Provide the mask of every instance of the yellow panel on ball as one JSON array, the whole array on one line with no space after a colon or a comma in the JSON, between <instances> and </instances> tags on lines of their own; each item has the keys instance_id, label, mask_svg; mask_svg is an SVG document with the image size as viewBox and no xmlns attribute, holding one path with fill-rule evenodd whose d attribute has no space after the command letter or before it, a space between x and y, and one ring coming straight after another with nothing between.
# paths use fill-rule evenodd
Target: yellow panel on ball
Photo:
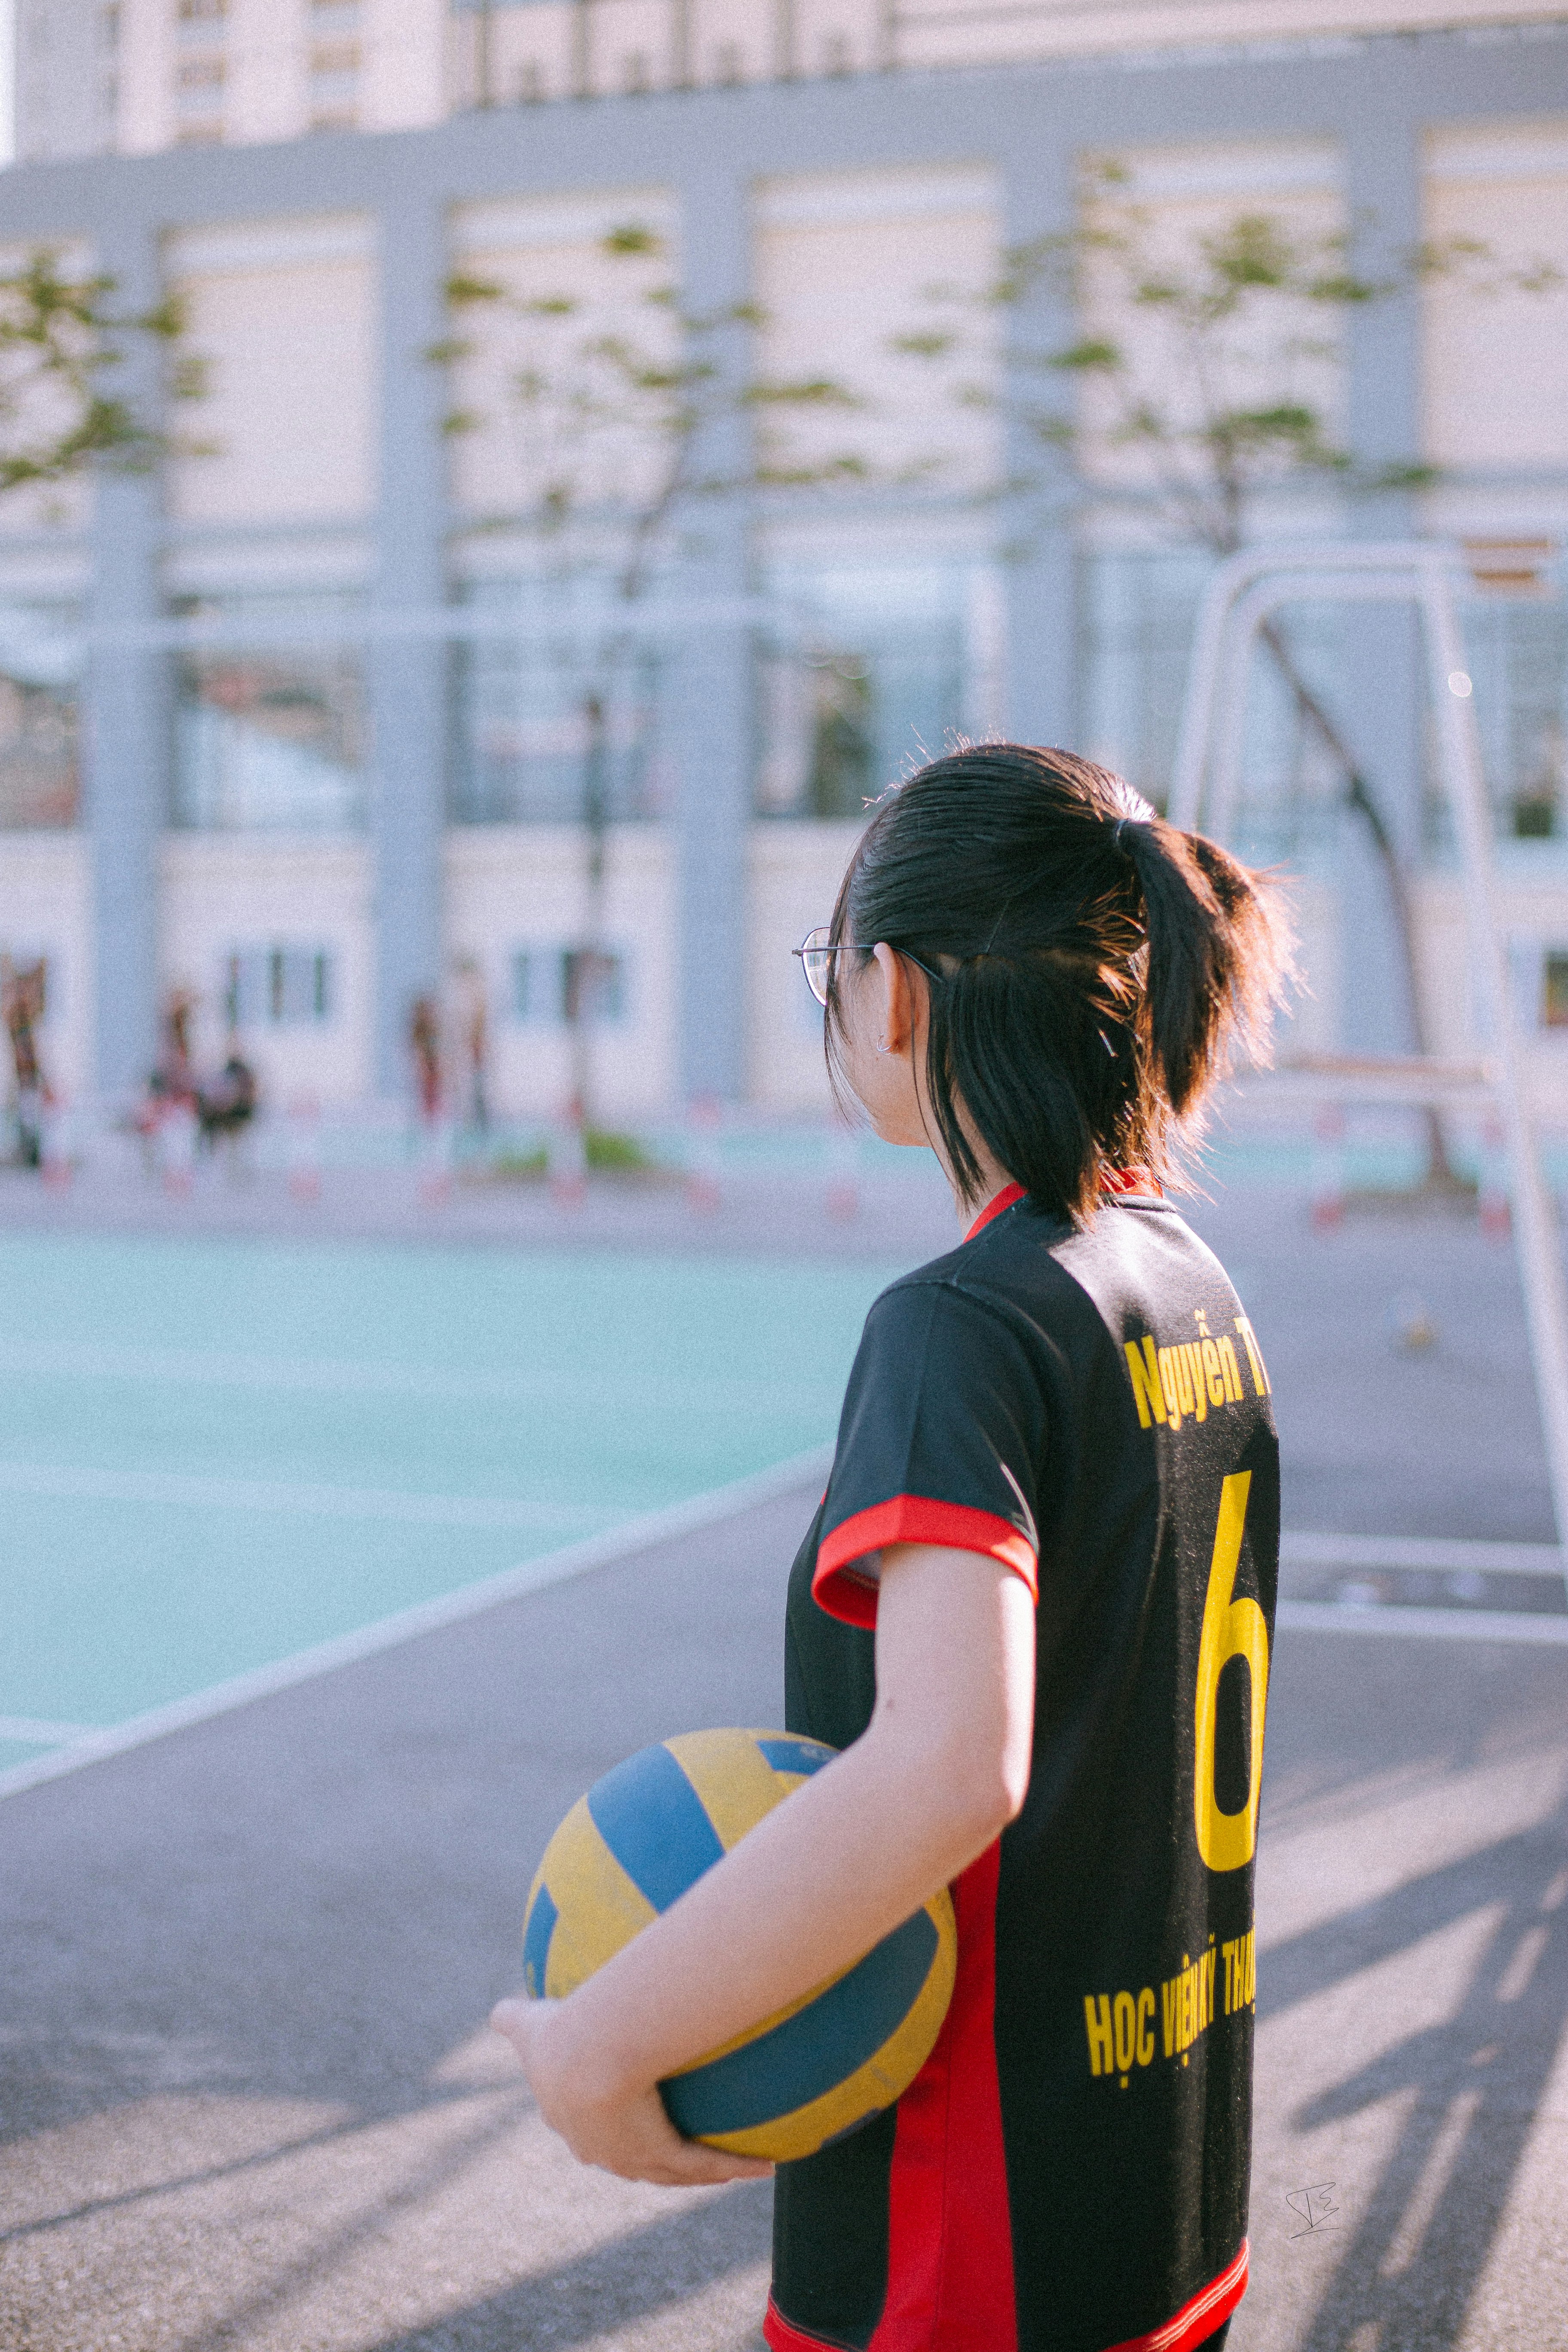
<instances>
[{"instance_id":1,"label":"yellow panel on ball","mask_svg":"<svg viewBox=\"0 0 1568 2352\"><path fill-rule=\"evenodd\" d=\"M605 1776L572 1811L551 1842L533 1884L524 1924L524 1978L530 1994L560 1998L677 1898L776 1805L834 1757L824 1744L778 1731L719 1730L684 1735L639 1752ZM951 1998L956 1966L956 1927L945 1889L855 1965L660 2084L667 2109L681 2133L736 2153L791 2161L847 2133L892 2104L913 2078L936 2042Z\"/></svg>"}]
</instances>

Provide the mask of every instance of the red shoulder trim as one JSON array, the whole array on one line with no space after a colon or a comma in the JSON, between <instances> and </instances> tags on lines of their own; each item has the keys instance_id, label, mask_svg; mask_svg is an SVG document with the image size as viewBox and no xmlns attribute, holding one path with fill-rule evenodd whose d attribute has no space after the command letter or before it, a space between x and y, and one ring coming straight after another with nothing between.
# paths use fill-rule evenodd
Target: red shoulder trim
<instances>
[{"instance_id":1,"label":"red shoulder trim","mask_svg":"<svg viewBox=\"0 0 1568 2352\"><path fill-rule=\"evenodd\" d=\"M916 1496L899 1496L857 1513L831 1531L819 1547L813 1580L813 1597L826 1612L849 1623L868 1628L876 1625L878 1593L874 1581L854 1573L854 1563L894 1542L910 1542L980 1553L995 1559L1019 1575L1037 1601L1037 1559L1034 1548L1012 1523L988 1511Z\"/></svg>"},{"instance_id":2,"label":"red shoulder trim","mask_svg":"<svg viewBox=\"0 0 1568 2352\"><path fill-rule=\"evenodd\" d=\"M1155 2330L1107 2348L1107 2352L1195 2352L1227 2320L1246 2294L1248 2276L1249 2243L1244 2240L1237 2255L1225 2270L1186 2303L1175 2315Z\"/></svg>"}]
</instances>

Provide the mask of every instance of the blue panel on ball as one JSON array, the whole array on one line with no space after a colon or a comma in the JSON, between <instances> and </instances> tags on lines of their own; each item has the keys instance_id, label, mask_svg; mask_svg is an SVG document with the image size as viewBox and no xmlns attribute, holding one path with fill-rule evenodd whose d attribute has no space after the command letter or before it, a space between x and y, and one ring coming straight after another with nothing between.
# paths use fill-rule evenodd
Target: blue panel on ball
<instances>
[{"instance_id":1,"label":"blue panel on ball","mask_svg":"<svg viewBox=\"0 0 1568 2352\"><path fill-rule=\"evenodd\" d=\"M667 2111L679 2131L690 2138L744 2130L790 2113L837 2086L875 2053L899 2026L921 1992L939 1945L938 1930L924 1909L883 1940L858 1965L809 2005L748 2043L687 2074L672 2077L659 2085Z\"/></svg>"},{"instance_id":2,"label":"blue panel on ball","mask_svg":"<svg viewBox=\"0 0 1568 2352\"><path fill-rule=\"evenodd\" d=\"M640 1751L607 1773L588 1793L587 1802L594 1822L620 1865L655 1909L661 1912L723 1855L723 1847L694 1788L668 1748L658 1745Z\"/></svg>"},{"instance_id":3,"label":"blue panel on ball","mask_svg":"<svg viewBox=\"0 0 1568 2352\"><path fill-rule=\"evenodd\" d=\"M772 1769L785 1773L809 1775L832 1760L837 1751L812 1741L781 1738L763 1738L755 1744Z\"/></svg>"},{"instance_id":4,"label":"blue panel on ball","mask_svg":"<svg viewBox=\"0 0 1568 2352\"><path fill-rule=\"evenodd\" d=\"M549 1948L559 1912L546 1886L542 1884L539 1887L527 1918L523 1948L523 1968L525 1989L531 1997L541 1998L544 1996Z\"/></svg>"}]
</instances>

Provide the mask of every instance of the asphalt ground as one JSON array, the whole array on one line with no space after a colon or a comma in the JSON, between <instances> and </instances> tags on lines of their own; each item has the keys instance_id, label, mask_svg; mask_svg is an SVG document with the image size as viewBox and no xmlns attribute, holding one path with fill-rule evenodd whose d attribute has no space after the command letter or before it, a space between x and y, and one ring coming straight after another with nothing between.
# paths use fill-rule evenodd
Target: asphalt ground
<instances>
[{"instance_id":1,"label":"asphalt ground","mask_svg":"<svg viewBox=\"0 0 1568 2352\"><path fill-rule=\"evenodd\" d=\"M777 1720L782 1580L814 1498L805 1491L6 1800L0 1811L5 1941L0 2051L0 2344L22 2352L220 2347L460 2352L578 2346L626 2352L752 2352L766 2278L766 2188L674 2196L583 2174L542 2128L481 2019L516 1976L521 1902L548 1832L595 1774L640 1742L703 1722ZM1236 2352L1402 2352L1568 2347L1568 1648L1502 1646L1457 1610L1449 1639L1282 1629L1274 1658L1260 1882L1254 2285L1231 2334ZM1352 1219L1337 1236L1311 1236L1300 1196L1250 1193L1196 1213L1234 1268L1268 1353L1285 1437L1287 1522L1297 1527L1549 1539L1552 1523L1510 1255L1458 1220ZM1400 1342L1415 1288L1436 1338L1414 1354Z\"/></svg>"},{"instance_id":2,"label":"asphalt ground","mask_svg":"<svg viewBox=\"0 0 1568 2352\"><path fill-rule=\"evenodd\" d=\"M631 2187L578 2169L541 2126L482 2018L516 1977L518 1917L535 1858L566 1805L609 1762L642 1742L696 1723L778 1720L781 1581L814 1498L807 1491L10 1799L0 1811L0 1874L6 1887L5 2147L0 2165L0 2341L16 2352L752 2352L766 2284L766 2185L687 2195ZM1287 1632L1276 1646L1260 1882L1254 2285L1231 2336L1238 2352L1489 2352L1568 2345L1568 1651Z\"/></svg>"}]
</instances>

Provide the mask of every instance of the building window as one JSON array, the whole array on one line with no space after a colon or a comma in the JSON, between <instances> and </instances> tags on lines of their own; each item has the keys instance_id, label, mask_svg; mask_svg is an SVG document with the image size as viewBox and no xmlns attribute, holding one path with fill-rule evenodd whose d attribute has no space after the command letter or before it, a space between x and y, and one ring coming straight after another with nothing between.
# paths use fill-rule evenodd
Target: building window
<instances>
[{"instance_id":1,"label":"building window","mask_svg":"<svg viewBox=\"0 0 1568 2352\"><path fill-rule=\"evenodd\" d=\"M625 953L579 946L533 947L515 950L510 959L510 1014L515 1024L559 1026L584 1020L597 1026L620 1024L628 1015L628 959Z\"/></svg>"},{"instance_id":2,"label":"building window","mask_svg":"<svg viewBox=\"0 0 1568 2352\"><path fill-rule=\"evenodd\" d=\"M332 1020L334 1006L334 959L329 949L312 945L271 944L235 949L225 961L223 997L227 1025L232 1030L321 1026Z\"/></svg>"},{"instance_id":3,"label":"building window","mask_svg":"<svg viewBox=\"0 0 1568 2352\"><path fill-rule=\"evenodd\" d=\"M184 60L177 69L176 83L182 107L187 103L207 105L215 93L221 93L226 79L226 65L223 58L211 56Z\"/></svg>"},{"instance_id":4,"label":"building window","mask_svg":"<svg viewBox=\"0 0 1568 2352\"><path fill-rule=\"evenodd\" d=\"M617 822L662 814L669 793L661 738L661 667L652 648L626 646L588 588L515 582L474 583L463 599L487 625L485 635L456 643L452 671L449 814L457 824ZM514 617L516 637L495 631Z\"/></svg>"},{"instance_id":5,"label":"building window","mask_svg":"<svg viewBox=\"0 0 1568 2352\"><path fill-rule=\"evenodd\" d=\"M179 0L177 16L181 26L199 26L205 30L215 26L223 26L227 16L227 0Z\"/></svg>"},{"instance_id":6,"label":"building window","mask_svg":"<svg viewBox=\"0 0 1568 2352\"><path fill-rule=\"evenodd\" d=\"M782 622L769 632L760 656L759 750L755 800L760 814L832 821L859 819L870 800L949 744L964 729L971 695L967 569L958 565L949 570L780 572L772 583Z\"/></svg>"},{"instance_id":7,"label":"building window","mask_svg":"<svg viewBox=\"0 0 1568 2352\"><path fill-rule=\"evenodd\" d=\"M1474 680L1474 707L1499 833L1520 841L1556 839L1568 833L1568 603L1547 572L1533 592L1479 599L1466 606L1464 620L1467 652Z\"/></svg>"},{"instance_id":8,"label":"building window","mask_svg":"<svg viewBox=\"0 0 1568 2352\"><path fill-rule=\"evenodd\" d=\"M363 821L364 730L360 658L352 646L267 641L300 633L314 615L323 622L341 620L351 600L258 595L182 603L183 614L228 623L242 642L247 621L257 623L257 649L194 649L179 655L175 667L174 823L180 827L217 831L291 830L312 832L356 830Z\"/></svg>"},{"instance_id":9,"label":"building window","mask_svg":"<svg viewBox=\"0 0 1568 2352\"><path fill-rule=\"evenodd\" d=\"M310 128L318 132L356 129L361 86L362 51L356 34L360 13L353 0L325 0L310 9L310 27L315 42L310 57Z\"/></svg>"},{"instance_id":10,"label":"building window","mask_svg":"<svg viewBox=\"0 0 1568 2352\"><path fill-rule=\"evenodd\" d=\"M72 828L79 818L81 782L76 648L67 632L75 615L66 608L0 606L0 831Z\"/></svg>"}]
</instances>

